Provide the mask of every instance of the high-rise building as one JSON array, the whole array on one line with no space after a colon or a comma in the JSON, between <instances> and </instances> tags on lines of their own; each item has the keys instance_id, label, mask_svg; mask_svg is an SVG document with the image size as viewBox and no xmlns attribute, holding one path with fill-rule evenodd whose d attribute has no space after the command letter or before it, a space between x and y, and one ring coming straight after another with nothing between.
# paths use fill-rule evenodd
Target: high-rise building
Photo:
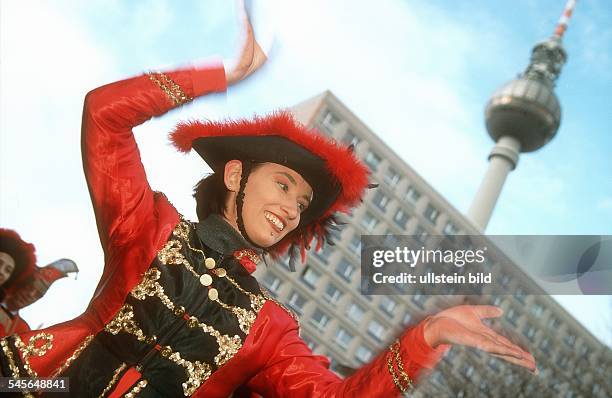
<instances>
[{"instance_id":1,"label":"high-rise building","mask_svg":"<svg viewBox=\"0 0 612 398\"><path fill-rule=\"evenodd\" d=\"M332 362L332 369L345 376L386 349L395 337L427 315L460 303L487 303L501 306L505 311L500 327L534 353L540 372L538 376L476 350L454 347L411 396L503 396L574 397L602 397L612 395L612 382L608 374L612 366L612 352L571 316L552 298L544 294L527 275L499 249L488 253L492 260L486 265L503 287L503 291L484 291L479 296L439 295L429 295L423 291L415 290L392 296L362 295L360 291L361 235L373 234L410 235L425 245L433 236L478 235L480 229L449 203L331 93L327 91L294 107L293 112L298 120L343 143L355 145L355 152L372 169L372 180L380 186L368 192L363 204L342 220L348 223L335 235L336 245L326 247L318 253L310 252L306 264L297 264L296 272L290 272L287 264L276 264L256 270L259 280L283 303L299 315L301 335L315 353L328 356ZM527 291L543 294L528 295ZM491 241L489 249L496 247Z\"/></svg>"}]
</instances>

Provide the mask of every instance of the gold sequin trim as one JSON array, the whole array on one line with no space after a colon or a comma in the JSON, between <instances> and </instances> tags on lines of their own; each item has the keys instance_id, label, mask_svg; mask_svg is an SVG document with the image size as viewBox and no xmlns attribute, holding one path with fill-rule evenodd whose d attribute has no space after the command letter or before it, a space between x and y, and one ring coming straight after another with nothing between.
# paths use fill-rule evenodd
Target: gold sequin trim
<instances>
[{"instance_id":1,"label":"gold sequin trim","mask_svg":"<svg viewBox=\"0 0 612 398\"><path fill-rule=\"evenodd\" d=\"M198 361L193 362L183 359L178 352L174 352L170 346L165 346L160 351L160 357L167 358L178 365L182 366L187 371L188 380L182 384L185 395L189 396L205 381L209 378L212 372L212 368L209 364ZM133 335L140 341L151 342L155 336L146 336L134 320L133 307L129 304L124 304L112 320L105 326L105 330L111 334L116 335L122 331Z\"/></svg>"},{"instance_id":2,"label":"gold sequin trim","mask_svg":"<svg viewBox=\"0 0 612 398\"><path fill-rule=\"evenodd\" d=\"M182 384L183 390L185 396L191 396L210 376L212 372L212 368L209 364L198 361L193 362L183 359L179 352L172 352L172 348L169 346L165 346L162 350L160 354L178 365L183 367L186 371L188 376L188 380Z\"/></svg>"},{"instance_id":3,"label":"gold sequin trim","mask_svg":"<svg viewBox=\"0 0 612 398\"><path fill-rule=\"evenodd\" d=\"M5 355L7 359L13 378L19 378L20 376L20 372L18 367L14 360L13 352L11 350L5 338L0 341L0 344Z\"/></svg>"},{"instance_id":4,"label":"gold sequin trim","mask_svg":"<svg viewBox=\"0 0 612 398\"><path fill-rule=\"evenodd\" d=\"M413 386L413 382L405 371L403 366L403 362L401 358L399 350L400 348L400 344L399 340L395 340L395 342L389 346L389 351L387 361L388 370L392 378L394 383L398 389L402 392L406 392ZM395 360L399 377L398 376L393 365L393 360Z\"/></svg>"},{"instance_id":5,"label":"gold sequin trim","mask_svg":"<svg viewBox=\"0 0 612 398\"><path fill-rule=\"evenodd\" d=\"M72 363L92 341L94 337L93 335L88 335L83 341L77 348L70 357L68 357L64 363L49 377L56 377L69 367Z\"/></svg>"},{"instance_id":6,"label":"gold sequin trim","mask_svg":"<svg viewBox=\"0 0 612 398\"><path fill-rule=\"evenodd\" d=\"M127 393L124 396L124 398L132 398L136 397L136 394L138 394L146 387L148 383L146 379L142 379Z\"/></svg>"},{"instance_id":7,"label":"gold sequin trim","mask_svg":"<svg viewBox=\"0 0 612 398\"><path fill-rule=\"evenodd\" d=\"M119 374L128 366L124 363L123 363L115 370L111 379L107 385L98 397L99 398L103 398L113 387L117 381L119 377Z\"/></svg>"},{"instance_id":8,"label":"gold sequin trim","mask_svg":"<svg viewBox=\"0 0 612 398\"><path fill-rule=\"evenodd\" d=\"M169 98L173 101L174 105L178 106L183 104L192 100L192 98L186 95L178 84L176 83L165 74L160 72L153 72L147 74L150 80L159 86Z\"/></svg>"},{"instance_id":9,"label":"gold sequin trim","mask_svg":"<svg viewBox=\"0 0 612 398\"><path fill-rule=\"evenodd\" d=\"M53 347L53 335L42 332L31 337L27 345L23 343L23 342L18 335L14 335L15 345L19 350L23 359L23 365L30 377L34 378L38 377L37 373L32 368L29 362L30 356L42 356L46 354L48 350ZM37 341L45 341L40 347L36 347Z\"/></svg>"},{"instance_id":10,"label":"gold sequin trim","mask_svg":"<svg viewBox=\"0 0 612 398\"><path fill-rule=\"evenodd\" d=\"M128 304L124 304L120 309L112 320L105 326L105 330L111 334L116 335L123 331L135 335L138 341L144 341L148 338L138 326L134 319L133 307Z\"/></svg>"},{"instance_id":11,"label":"gold sequin trim","mask_svg":"<svg viewBox=\"0 0 612 398\"><path fill-rule=\"evenodd\" d=\"M154 267L146 272L141 282L131 291L131 295L138 300L145 300L147 296L157 296L165 306L177 316L182 316L186 310L181 306L176 306L164 292L163 287L157 282L161 276L161 271ZM188 320L190 328L198 326L205 332L213 336L217 341L219 348L219 353L214 357L214 362L218 367L224 364L235 355L242 346L242 341L238 335L231 336L222 334L213 327L201 322L196 317L192 316Z\"/></svg>"},{"instance_id":12,"label":"gold sequin trim","mask_svg":"<svg viewBox=\"0 0 612 398\"><path fill-rule=\"evenodd\" d=\"M209 295L210 300L219 304L223 308L233 313L238 319L240 329L247 335L256 318L257 314L265 302L265 299L248 292L238 285L234 280L229 281L243 293L249 296L250 300L250 306L255 312L247 310L243 308L226 304L213 295ZM199 280L201 275L197 273L193 267L180 251L182 248L182 243L177 240L169 240L166 244L158 253L158 259L164 264L181 264ZM201 250L192 247L189 242L189 235L190 229L189 224L183 220L178 223L173 232L174 235L185 241L190 249L199 253L206 258L205 253Z\"/></svg>"}]
</instances>

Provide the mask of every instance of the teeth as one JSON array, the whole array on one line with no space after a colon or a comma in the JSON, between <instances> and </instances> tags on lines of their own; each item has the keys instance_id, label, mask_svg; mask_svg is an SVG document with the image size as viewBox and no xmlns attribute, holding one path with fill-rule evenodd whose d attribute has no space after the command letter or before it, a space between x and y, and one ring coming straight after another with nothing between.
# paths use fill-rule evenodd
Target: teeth
<instances>
[{"instance_id":1,"label":"teeth","mask_svg":"<svg viewBox=\"0 0 612 398\"><path fill-rule=\"evenodd\" d=\"M266 212L265 215L265 217L273 223L274 223L274 225L282 231L284 229L284 225L277 217L270 213Z\"/></svg>"}]
</instances>

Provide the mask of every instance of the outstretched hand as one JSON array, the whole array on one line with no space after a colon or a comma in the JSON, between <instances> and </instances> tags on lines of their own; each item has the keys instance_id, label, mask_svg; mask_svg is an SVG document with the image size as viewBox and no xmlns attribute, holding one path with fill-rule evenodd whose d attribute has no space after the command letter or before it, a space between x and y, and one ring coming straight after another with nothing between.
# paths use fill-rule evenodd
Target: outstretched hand
<instances>
[{"instance_id":1,"label":"outstretched hand","mask_svg":"<svg viewBox=\"0 0 612 398\"><path fill-rule=\"evenodd\" d=\"M268 58L254 37L253 29L247 7L246 6L244 0L240 0L240 6L242 11L244 40L241 50L233 64L226 67L226 77L228 86L234 84L244 79L262 66Z\"/></svg>"},{"instance_id":2,"label":"outstretched hand","mask_svg":"<svg viewBox=\"0 0 612 398\"><path fill-rule=\"evenodd\" d=\"M487 305L461 305L444 310L428 319L424 329L425 339L428 344L434 348L440 344L456 344L474 347L489 353L494 356L526 368L537 374L537 370L534 357L529 352L525 351L506 338L497 333L483 323L481 319L500 317L504 311L499 307Z\"/></svg>"}]
</instances>

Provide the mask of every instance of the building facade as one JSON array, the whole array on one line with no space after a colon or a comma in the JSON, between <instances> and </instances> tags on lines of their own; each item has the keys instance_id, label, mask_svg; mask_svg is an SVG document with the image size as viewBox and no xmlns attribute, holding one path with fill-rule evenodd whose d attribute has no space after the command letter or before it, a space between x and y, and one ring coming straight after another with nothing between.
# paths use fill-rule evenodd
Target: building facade
<instances>
[{"instance_id":1,"label":"building facade","mask_svg":"<svg viewBox=\"0 0 612 398\"><path fill-rule=\"evenodd\" d=\"M418 289L391 296L360 294L361 235L410 235L420 244L427 245L430 238L437 236L479 235L479 229L438 193L329 91L295 106L292 110L298 120L343 143L353 145L356 153L372 169L372 180L380 186L368 192L363 204L343 219L346 225L334 236L336 243L317 253L309 252L307 264L296 264L296 272L290 272L287 264L276 264L258 269L255 273L266 288L300 317L301 335L315 353L328 356L332 362L332 370L346 376L384 350L394 338L426 316L448 307L464 303L494 304L504 308L504 315L496 324L511 339L526 347L535 356L540 372L537 376L476 350L454 347L431 374L422 380L411 396L437 396L472 397L476 396L601 397L612 395L612 352L573 318L554 300L541 292L529 277L500 250L495 251L486 266L502 283L502 289L485 290L476 295L455 295L451 290L444 295L432 295Z\"/></svg>"}]
</instances>

